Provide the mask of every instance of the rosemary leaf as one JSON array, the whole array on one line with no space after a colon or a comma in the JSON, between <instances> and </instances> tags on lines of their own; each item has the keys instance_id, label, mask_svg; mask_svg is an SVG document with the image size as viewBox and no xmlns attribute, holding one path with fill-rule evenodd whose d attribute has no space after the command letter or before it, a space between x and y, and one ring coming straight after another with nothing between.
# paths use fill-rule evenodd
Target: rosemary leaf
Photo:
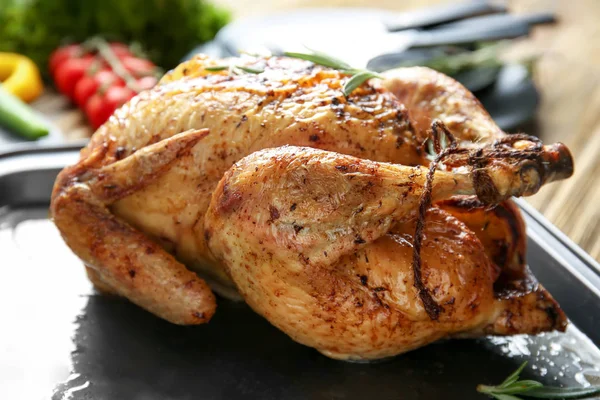
<instances>
[{"instance_id":1,"label":"rosemary leaf","mask_svg":"<svg viewBox=\"0 0 600 400\"><path fill-rule=\"evenodd\" d=\"M347 81L343 88L343 94L347 97L357 88L361 85L366 81L372 78L382 79L382 76L377 73L372 71L365 70L356 73Z\"/></svg>"},{"instance_id":2,"label":"rosemary leaf","mask_svg":"<svg viewBox=\"0 0 600 400\"><path fill-rule=\"evenodd\" d=\"M543 384L539 382L531 380L524 380L522 381L517 381L507 386L503 387L498 387L492 392L498 394L522 394L526 396L529 391L539 388L543 387Z\"/></svg>"},{"instance_id":3,"label":"rosemary leaf","mask_svg":"<svg viewBox=\"0 0 600 400\"><path fill-rule=\"evenodd\" d=\"M245 66L237 65L236 67L241 70L250 73L255 74L259 74L263 72L264 72L264 70Z\"/></svg>"},{"instance_id":4,"label":"rosemary leaf","mask_svg":"<svg viewBox=\"0 0 600 400\"><path fill-rule=\"evenodd\" d=\"M523 400L518 397L512 395L506 394L492 394L493 397L498 400Z\"/></svg>"},{"instance_id":5,"label":"rosemary leaf","mask_svg":"<svg viewBox=\"0 0 600 400\"><path fill-rule=\"evenodd\" d=\"M521 366L504 380L501 384L496 386L488 385L477 385L477 391L499 400L521 400L520 398L513 395L517 394L521 396L530 398L553 399L576 399L598 394L600 394L600 386L560 388L562 387L545 387L542 383L532 380L518 380L520 375L527 363L525 361Z\"/></svg>"},{"instance_id":6,"label":"rosemary leaf","mask_svg":"<svg viewBox=\"0 0 600 400\"><path fill-rule=\"evenodd\" d=\"M497 387L503 388L517 381L521 373L526 366L527 365L527 361L525 361Z\"/></svg>"},{"instance_id":7,"label":"rosemary leaf","mask_svg":"<svg viewBox=\"0 0 600 400\"><path fill-rule=\"evenodd\" d=\"M229 69L229 66L227 65L221 65L217 66L213 66L205 67L204 69L207 71L214 72L221 71Z\"/></svg>"},{"instance_id":8,"label":"rosemary leaf","mask_svg":"<svg viewBox=\"0 0 600 400\"><path fill-rule=\"evenodd\" d=\"M310 54L306 53L288 52L284 52L284 55L288 57L300 59L313 62L313 63L324 66L339 70L352 70L352 67L348 64L342 61L319 52L315 52Z\"/></svg>"},{"instance_id":9,"label":"rosemary leaf","mask_svg":"<svg viewBox=\"0 0 600 400\"><path fill-rule=\"evenodd\" d=\"M499 67L503 64L499 56L500 51L507 46L507 42L502 41L468 52L463 52L456 54L446 54L438 56L425 60L411 60L403 61L393 67L400 67L423 66L431 68L448 75L452 76L464 71L482 67Z\"/></svg>"},{"instance_id":10,"label":"rosemary leaf","mask_svg":"<svg viewBox=\"0 0 600 400\"><path fill-rule=\"evenodd\" d=\"M347 70L351 71L353 69L352 68L349 64L342 60L332 56L326 54L317 50L312 50L314 49L307 48L311 53L325 58L333 62L338 64L341 68L338 69L343 70Z\"/></svg>"},{"instance_id":11,"label":"rosemary leaf","mask_svg":"<svg viewBox=\"0 0 600 400\"><path fill-rule=\"evenodd\" d=\"M542 387L533 389L523 394L525 396L533 398L552 399L571 399L580 398L593 395L600 394L600 386L591 386L589 387L570 387L566 388L552 387Z\"/></svg>"}]
</instances>

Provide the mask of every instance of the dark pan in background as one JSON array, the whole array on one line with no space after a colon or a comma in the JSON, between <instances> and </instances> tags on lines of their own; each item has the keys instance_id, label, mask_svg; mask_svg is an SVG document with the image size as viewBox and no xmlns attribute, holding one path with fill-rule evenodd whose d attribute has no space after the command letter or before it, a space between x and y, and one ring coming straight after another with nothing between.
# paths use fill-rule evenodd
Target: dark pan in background
<instances>
[{"instance_id":1,"label":"dark pan in background","mask_svg":"<svg viewBox=\"0 0 600 400\"><path fill-rule=\"evenodd\" d=\"M529 243L528 260L534 273L560 303L572 322L566 334L552 333L542 335L443 341L378 364L352 364L328 359L314 350L295 343L243 304L219 299L218 312L208 325L192 327L175 326L159 319L124 300L94 294L79 261L62 242L57 230L47 218L47 209L53 181L61 168L77 160L79 146L15 151L0 156L0 311L3 316L3 327L0 331L0 393L2 398L105 399L366 399L485 399L474 390L477 383L498 383L524 360L530 361L524 375L554 385L579 385L587 382L600 383L600 333L598 322L600 314L600 267L524 202L519 202L527 222Z\"/></svg>"}]
</instances>

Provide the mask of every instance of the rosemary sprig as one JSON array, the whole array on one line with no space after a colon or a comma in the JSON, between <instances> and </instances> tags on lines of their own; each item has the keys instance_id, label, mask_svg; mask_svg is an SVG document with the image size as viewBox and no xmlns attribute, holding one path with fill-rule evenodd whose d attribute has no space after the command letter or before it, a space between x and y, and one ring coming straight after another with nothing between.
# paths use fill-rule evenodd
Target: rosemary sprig
<instances>
[{"instance_id":1,"label":"rosemary sprig","mask_svg":"<svg viewBox=\"0 0 600 400\"><path fill-rule=\"evenodd\" d=\"M300 59L312 62L316 64L332 68L337 70L344 71L352 71L353 69L350 65L343 61L320 52L312 51L312 53L285 52L283 54L288 57Z\"/></svg>"},{"instance_id":2,"label":"rosemary sprig","mask_svg":"<svg viewBox=\"0 0 600 400\"><path fill-rule=\"evenodd\" d=\"M238 65L233 68L237 68L245 72L251 73L254 74L259 74L265 71L262 69L253 68L245 66Z\"/></svg>"},{"instance_id":3,"label":"rosemary sprig","mask_svg":"<svg viewBox=\"0 0 600 400\"><path fill-rule=\"evenodd\" d=\"M382 76L376 72L362 69L354 69L350 65L343 61L320 52L312 51L312 53L284 52L283 54L288 57L300 59L312 62L316 64L335 69L343 73L352 76L345 84L342 90L345 97L348 97L352 92L366 81L373 78L382 79ZM217 65L203 68L207 71L214 72L229 70L233 73L239 73L239 71L255 74L263 73L265 70L239 65Z\"/></svg>"},{"instance_id":4,"label":"rosemary sprig","mask_svg":"<svg viewBox=\"0 0 600 400\"><path fill-rule=\"evenodd\" d=\"M372 78L376 78L381 79L381 75L375 72L367 70L363 70L357 72L353 75L351 77L345 84L343 88L343 94L347 97L357 88L361 85L367 80Z\"/></svg>"},{"instance_id":5,"label":"rosemary sprig","mask_svg":"<svg viewBox=\"0 0 600 400\"><path fill-rule=\"evenodd\" d=\"M203 68L207 71L214 72L216 72L226 70L230 68L228 65L219 65L217 66L212 66Z\"/></svg>"},{"instance_id":6,"label":"rosemary sprig","mask_svg":"<svg viewBox=\"0 0 600 400\"><path fill-rule=\"evenodd\" d=\"M205 67L204 70L212 72L216 72L226 70L233 70L237 72L236 70L240 70L244 72L255 74L259 74L263 72L265 70L241 65L216 65L218 66L213 66Z\"/></svg>"},{"instance_id":7,"label":"rosemary sprig","mask_svg":"<svg viewBox=\"0 0 600 400\"><path fill-rule=\"evenodd\" d=\"M477 385L477 391L498 400L521 400L517 395L531 398L550 399L572 399L581 398L600 393L600 386L580 387L563 388L559 387L548 387L537 381L531 380L519 380L519 376L527 364L525 361L521 366L510 375L500 384L496 386L486 385Z\"/></svg>"},{"instance_id":8,"label":"rosemary sprig","mask_svg":"<svg viewBox=\"0 0 600 400\"><path fill-rule=\"evenodd\" d=\"M406 60L393 67L402 67L423 66L428 67L448 75L453 76L461 72L477 68L488 67L500 67L503 63L499 56L500 52L507 47L507 42L502 41L482 46L472 51L461 52L454 54L446 54L426 60Z\"/></svg>"},{"instance_id":9,"label":"rosemary sprig","mask_svg":"<svg viewBox=\"0 0 600 400\"><path fill-rule=\"evenodd\" d=\"M342 90L345 97L348 97L352 92L366 81L372 78L382 79L382 76L376 72L364 69L356 69L351 67L350 65L343 61L320 52L314 51L310 53L284 52L284 55L290 57L310 61L316 64L335 69L343 73L352 76L345 84Z\"/></svg>"}]
</instances>

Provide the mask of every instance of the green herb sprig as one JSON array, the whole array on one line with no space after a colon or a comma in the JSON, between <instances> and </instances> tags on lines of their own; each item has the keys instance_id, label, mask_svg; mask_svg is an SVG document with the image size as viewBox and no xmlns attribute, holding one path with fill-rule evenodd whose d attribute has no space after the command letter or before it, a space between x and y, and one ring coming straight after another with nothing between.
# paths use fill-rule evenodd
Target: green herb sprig
<instances>
[{"instance_id":1,"label":"green herb sprig","mask_svg":"<svg viewBox=\"0 0 600 400\"><path fill-rule=\"evenodd\" d=\"M394 66L394 68L401 67L405 67L422 66L431 68L447 75L453 76L462 72L478 68L491 67L499 68L504 64L498 55L508 46L508 41L498 41L500 42L484 43L478 44L476 49L472 51L465 51L452 54L444 54L425 60L406 60Z\"/></svg>"},{"instance_id":2,"label":"green herb sprig","mask_svg":"<svg viewBox=\"0 0 600 400\"><path fill-rule=\"evenodd\" d=\"M356 70L351 67L350 65L343 61L333 57L320 52L313 51L310 53L286 52L282 53L288 57L300 59L312 62L316 64L342 71L350 73Z\"/></svg>"},{"instance_id":3,"label":"green herb sprig","mask_svg":"<svg viewBox=\"0 0 600 400\"><path fill-rule=\"evenodd\" d=\"M233 72L239 73L241 71L253 74L259 74L265 71L264 70L240 65L219 65L217 66L211 66L203 68L207 71L216 72L225 70L229 70Z\"/></svg>"},{"instance_id":4,"label":"green herb sprig","mask_svg":"<svg viewBox=\"0 0 600 400\"><path fill-rule=\"evenodd\" d=\"M562 387L548 387L537 381L533 380L519 380L519 376L527 364L525 361L521 366L510 375L500 384L496 386L486 385L477 385L477 391L498 400L522 400L517 395L531 398L548 399L576 399L598 394L600 393L600 386L560 388Z\"/></svg>"},{"instance_id":5,"label":"green herb sprig","mask_svg":"<svg viewBox=\"0 0 600 400\"><path fill-rule=\"evenodd\" d=\"M373 78L382 79L383 77L376 72L364 69L359 69L353 68L345 62L336 58L320 52L314 51L311 53L284 52L284 55L290 57L310 61L316 64L335 69L343 73L352 76L345 84L342 90L345 97L348 97L352 92L366 81Z\"/></svg>"},{"instance_id":6,"label":"green herb sprig","mask_svg":"<svg viewBox=\"0 0 600 400\"><path fill-rule=\"evenodd\" d=\"M320 52L313 51L312 53L284 52L283 54L288 57L300 59L312 62L316 64L335 69L343 73L351 76L342 89L344 96L348 97L352 92L366 81L373 78L382 79L382 76L376 72L368 70L352 68L349 64L341 60ZM203 68L207 71L215 72L227 70L233 73L248 72L246 73L258 74L264 72L263 70L240 65L217 65Z\"/></svg>"}]
</instances>

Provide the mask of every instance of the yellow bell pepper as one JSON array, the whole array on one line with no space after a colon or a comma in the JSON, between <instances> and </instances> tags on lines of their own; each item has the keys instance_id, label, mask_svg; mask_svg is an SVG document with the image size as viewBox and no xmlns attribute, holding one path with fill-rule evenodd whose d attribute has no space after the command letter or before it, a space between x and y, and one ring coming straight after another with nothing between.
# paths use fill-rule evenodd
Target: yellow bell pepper
<instances>
[{"instance_id":1,"label":"yellow bell pepper","mask_svg":"<svg viewBox=\"0 0 600 400\"><path fill-rule=\"evenodd\" d=\"M43 85L39 70L33 61L27 57L16 53L6 53L0 52L0 80L4 89L26 102L30 102L36 98L42 93Z\"/></svg>"}]
</instances>

